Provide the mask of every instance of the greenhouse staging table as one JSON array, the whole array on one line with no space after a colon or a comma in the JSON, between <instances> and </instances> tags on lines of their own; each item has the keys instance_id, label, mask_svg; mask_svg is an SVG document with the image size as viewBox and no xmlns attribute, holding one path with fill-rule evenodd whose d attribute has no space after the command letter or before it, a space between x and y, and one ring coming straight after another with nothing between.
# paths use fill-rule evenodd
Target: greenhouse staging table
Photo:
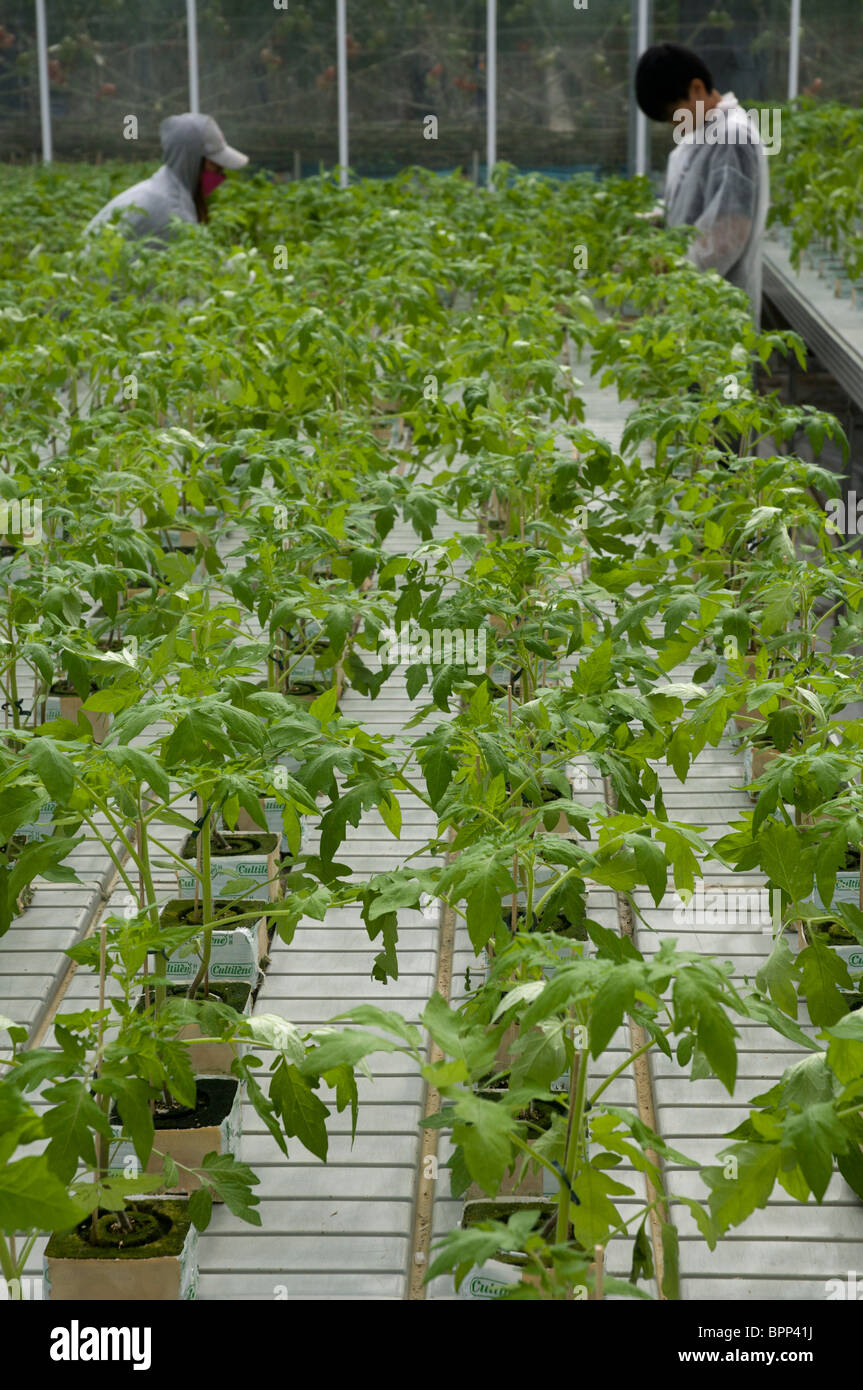
<instances>
[{"instance_id":1,"label":"greenhouse staging table","mask_svg":"<svg viewBox=\"0 0 863 1390\"><path fill-rule=\"evenodd\" d=\"M58 991L70 969L70 962L64 951L85 935L104 907L116 877L116 872L107 855L91 839L77 846L66 861L79 882L67 884L36 880L31 904L0 940L0 1010L29 1029L31 1040L37 1041L45 1027ZM22 669L19 684L25 705L31 703L32 687ZM101 818L97 823L104 833L107 824Z\"/></svg>"},{"instance_id":2,"label":"greenhouse staging table","mask_svg":"<svg viewBox=\"0 0 863 1390\"><path fill-rule=\"evenodd\" d=\"M439 1277L419 1292L428 1243L417 1249L421 1199L430 1175L422 1159L422 1129L428 1091L417 1068L397 1055L374 1060L372 1080L360 1081L359 1131L352 1146L348 1114L335 1117L326 1166L295 1146L286 1161L247 1104L241 1153L259 1171L262 1227L255 1230L220 1207L200 1242L200 1298L253 1300L454 1299L452 1279ZM863 1207L841 1178L833 1176L823 1206L773 1199L709 1252L687 1208L674 1203L670 1213L680 1235L682 1291L685 1300L823 1299L825 1281L863 1263ZM315 1025L356 1004L392 1005L415 1023L440 980L444 912L437 906L399 913L400 979L383 986L370 979L371 946L358 908L331 910L323 921L302 920L290 948L277 937L255 1012L280 1014L300 1027ZM724 1135L745 1116L748 1101L771 1086L803 1052L762 1026L740 1027L740 1077L732 1099L716 1080L689 1081L657 1054L650 1070L651 1101L659 1134L704 1164L714 1161ZM2 987L17 990L14 1014L38 1022L54 996L64 950L106 895L110 877L101 861L81 857L82 888L39 884L34 904L3 942ZM685 787L665 765L658 768L669 812L719 837L747 805L741 757L728 738L700 754ZM770 929L757 923L733 929L681 922L670 893L659 909L643 891L634 898L646 921L635 924L635 942L646 955L671 936L692 950L731 960L736 981L752 977L769 952ZM433 811L404 801L401 839L394 840L375 811L366 813L339 855L359 879L396 866L431 837L437 824ZM367 730L398 739L415 707L397 670L371 705L347 688L341 700L345 713L365 720ZM602 390L581 366L586 419L617 449L626 413L611 389ZM432 1169L431 1245L458 1221L462 1205L448 1196L446 1136L441 1132ZM450 997L456 1003L483 972L461 923L455 929L447 972ZM621 928L621 904L613 890L592 888L589 916L614 931ZM74 1008L94 1003L94 978L76 970L67 983L62 1006ZM757 875L731 875L707 865L704 891L760 884ZM597 1065L597 1077L607 1075L629 1052L628 1034L620 1029ZM704 1196L698 1170L681 1168L670 1173L670 1190L684 1196ZM643 1103L631 1074L615 1080L608 1100L634 1109ZM608 1271L626 1277L632 1241L616 1240L608 1247ZM387 542L394 552L415 545L414 532L397 525ZM618 1172L644 1201L642 1176L622 1165ZM587 806L603 796L597 779L575 795ZM438 522L437 539L456 533L460 524L452 518ZM38 1273L43 1241L32 1250L31 1273ZM122 895L115 891L108 910L121 911ZM673 673L678 680L692 677L688 666Z\"/></svg>"},{"instance_id":3,"label":"greenhouse staging table","mask_svg":"<svg viewBox=\"0 0 863 1390\"><path fill-rule=\"evenodd\" d=\"M730 1301L824 1299L825 1279L840 1277L863 1262L863 1207L840 1175L832 1177L823 1205L794 1203L776 1196L709 1251L698 1234L689 1210L673 1204L672 1218L680 1234L681 1291L683 1298ZM657 1050L651 1056L652 1086L658 1132L670 1144L706 1165L714 1162L728 1132L746 1116L746 1102L770 1088L803 1053L764 1026L739 1027L739 1078L732 1098L717 1079L690 1081ZM647 893L637 891L633 896L649 927L636 923L636 944L646 956L665 939L676 937L682 947L733 961L735 982L752 979L771 950L771 927L746 914L746 922L732 929L710 925L708 909L704 921L690 924L675 906L671 882L667 899L658 910ZM684 786L664 764L658 767L669 815L706 828L710 838L717 839L728 830L736 814L752 806L744 790L743 758L726 734L718 748L706 748L696 760ZM582 387L587 419L618 448L625 417L610 391L601 391L592 377ZM730 874L707 862L704 883L705 904L712 892L761 887L758 875ZM690 1198L705 1189L697 1170L680 1168L669 1170L670 1189ZM673 673L675 680L691 679L693 666L682 666Z\"/></svg>"},{"instance_id":4,"label":"greenhouse staging table","mask_svg":"<svg viewBox=\"0 0 863 1390\"><path fill-rule=\"evenodd\" d=\"M863 1210L858 1199L840 1176L832 1177L823 1205L805 1205L775 1197L709 1252L699 1234L689 1210L677 1202L670 1211L680 1236L681 1294L686 1299L731 1300L774 1299L824 1299L826 1279L840 1277L863 1262ZM657 1129L665 1141L706 1165L714 1162L728 1132L746 1116L746 1102L770 1088L804 1052L763 1026L740 1027L740 1075L732 1098L716 1080L689 1081L657 1051L652 1055L652 1089ZM742 757L727 736L717 748L707 748L697 759L684 787L665 765L659 771L669 815L706 828L712 839L726 833L735 814L752 806L744 790ZM681 947L733 961L735 982L753 977L770 952L771 925L753 921L754 911L734 930L705 923L688 924L679 909L664 905L658 910L645 892L633 895L649 926L635 925L636 945L647 956L666 938L677 938ZM580 368L585 414L596 432L618 449L626 414L612 391L602 389ZM705 902L715 890L758 889L764 880L754 875L729 874L705 864ZM705 1190L696 1169L669 1168L669 1190L691 1198ZM440 1195L436 1204L435 1235L440 1236L459 1219L460 1204ZM591 902L591 915L604 925L617 926L614 894L600 891ZM613 1242L607 1253L609 1270L621 1274L628 1268L629 1242ZM615 1103L634 1105L636 1087L629 1076L616 1081ZM465 932L459 932L456 979L474 959ZM429 1297L452 1298L452 1281L441 1278L432 1283ZM613 1039L611 1055L623 1056L627 1042L622 1032ZM691 679L692 665L675 670L674 679ZM622 1167L617 1172L634 1185L641 1179ZM588 805L597 795L593 788L578 797Z\"/></svg>"},{"instance_id":5,"label":"greenhouse staging table","mask_svg":"<svg viewBox=\"0 0 863 1390\"><path fill-rule=\"evenodd\" d=\"M858 406L863 408L863 304L835 294L833 285L805 263L798 269L792 267L787 247L769 237L764 243L764 291Z\"/></svg>"},{"instance_id":6,"label":"greenhouse staging table","mask_svg":"<svg viewBox=\"0 0 863 1390\"><path fill-rule=\"evenodd\" d=\"M402 1299L407 1295L424 1085L418 1070L402 1057L385 1058L372 1063L373 1082L361 1082L357 1140L351 1145L349 1115L337 1118L326 1167L303 1151L286 1162L262 1128L247 1127L241 1152L261 1173L262 1233L219 1211L201 1241L201 1298ZM364 1003L397 1007L408 1021L416 1023L435 987L439 934L437 910L399 912L399 980L383 986L368 977L373 952L358 908L329 911L324 921L303 920L290 947L276 939L270 965L255 1009L282 1014L299 1026L318 1024L352 1006ZM338 856L360 879L394 867L435 832L434 813L405 806L401 839L394 841L375 810L365 814ZM340 702L345 713L363 720L368 731L397 738L413 709L404 688L404 673L395 672L372 705L347 689ZM411 546L414 533L396 526L387 543L394 551Z\"/></svg>"}]
</instances>

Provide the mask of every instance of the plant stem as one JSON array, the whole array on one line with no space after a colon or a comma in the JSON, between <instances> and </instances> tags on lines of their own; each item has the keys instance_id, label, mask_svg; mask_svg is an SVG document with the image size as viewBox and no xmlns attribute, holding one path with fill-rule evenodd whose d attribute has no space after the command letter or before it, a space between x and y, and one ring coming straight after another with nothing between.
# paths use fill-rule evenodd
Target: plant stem
<instances>
[{"instance_id":1,"label":"plant stem","mask_svg":"<svg viewBox=\"0 0 863 1390\"><path fill-rule=\"evenodd\" d=\"M98 1007L100 1012L95 1073L97 1080L101 1075L103 1061L105 1022L104 1016L107 961L107 923L103 912L100 928L99 997ZM100 1133L97 1138L97 1181L101 1184L102 1179L107 1176L109 1141L105 1135ZM90 1245L97 1245L97 1224L99 1216L98 1204L92 1213L89 1234ZM107 1120L110 1114L110 1096L107 1091L99 1098L98 1103Z\"/></svg>"},{"instance_id":2,"label":"plant stem","mask_svg":"<svg viewBox=\"0 0 863 1390\"><path fill-rule=\"evenodd\" d=\"M16 1300L20 1300L22 1296L20 1285L20 1272L23 1267L25 1256L16 1261L13 1256L6 1235L0 1232L0 1270L7 1284L7 1297L12 1298L14 1290Z\"/></svg>"},{"instance_id":3,"label":"plant stem","mask_svg":"<svg viewBox=\"0 0 863 1390\"><path fill-rule=\"evenodd\" d=\"M200 866L202 878L203 915L204 921L202 958L200 967L188 991L188 998L194 998L202 983L206 995L209 985L209 969L212 951L213 921L213 897L212 893L210 827L212 808L208 805L200 832Z\"/></svg>"},{"instance_id":4,"label":"plant stem","mask_svg":"<svg viewBox=\"0 0 863 1390\"><path fill-rule=\"evenodd\" d=\"M563 1164L567 1182L561 1185L557 1220L556 1239L557 1243L565 1243L568 1238L571 1195L570 1189L576 1169L582 1129L588 1066L588 1049L583 1049L574 1057L570 1078L569 1109L569 1120Z\"/></svg>"},{"instance_id":5,"label":"plant stem","mask_svg":"<svg viewBox=\"0 0 863 1390\"><path fill-rule=\"evenodd\" d=\"M623 1062L610 1073L591 1095L589 1099L591 1106L595 1103L598 1098L617 1077L633 1062L639 1057L647 1052L655 1043L657 1039L651 1038L634 1052L630 1053ZM669 1036L674 1030L674 1024L663 1030L664 1036Z\"/></svg>"}]
</instances>

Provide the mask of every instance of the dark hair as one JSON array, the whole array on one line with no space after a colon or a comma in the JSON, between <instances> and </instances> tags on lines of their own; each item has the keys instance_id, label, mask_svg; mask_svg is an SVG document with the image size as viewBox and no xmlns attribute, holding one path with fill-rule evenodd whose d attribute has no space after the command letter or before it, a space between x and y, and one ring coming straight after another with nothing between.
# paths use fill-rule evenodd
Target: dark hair
<instances>
[{"instance_id":1,"label":"dark hair","mask_svg":"<svg viewBox=\"0 0 863 1390\"><path fill-rule=\"evenodd\" d=\"M201 179L205 166L205 158L202 157L200 165L198 178L194 192L193 198L195 205L197 217L199 223L205 223L209 222L209 211L207 201L201 190Z\"/></svg>"},{"instance_id":2,"label":"dark hair","mask_svg":"<svg viewBox=\"0 0 863 1390\"><path fill-rule=\"evenodd\" d=\"M691 82L696 78L702 80L709 94L714 88L713 77L706 65L693 51L675 43L664 43L650 47L644 52L638 62L635 79L636 100L640 108L650 119L663 122L670 119L676 103L687 99Z\"/></svg>"}]
</instances>

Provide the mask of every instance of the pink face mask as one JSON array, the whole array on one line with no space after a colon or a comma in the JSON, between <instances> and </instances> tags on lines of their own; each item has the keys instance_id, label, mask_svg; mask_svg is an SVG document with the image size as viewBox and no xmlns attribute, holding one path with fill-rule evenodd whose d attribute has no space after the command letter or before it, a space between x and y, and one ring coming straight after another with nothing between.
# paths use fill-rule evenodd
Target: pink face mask
<instances>
[{"instance_id":1,"label":"pink face mask","mask_svg":"<svg viewBox=\"0 0 863 1390\"><path fill-rule=\"evenodd\" d=\"M205 170L201 173L200 182L201 191L204 197L209 197L220 184L225 180L225 175L221 171Z\"/></svg>"}]
</instances>

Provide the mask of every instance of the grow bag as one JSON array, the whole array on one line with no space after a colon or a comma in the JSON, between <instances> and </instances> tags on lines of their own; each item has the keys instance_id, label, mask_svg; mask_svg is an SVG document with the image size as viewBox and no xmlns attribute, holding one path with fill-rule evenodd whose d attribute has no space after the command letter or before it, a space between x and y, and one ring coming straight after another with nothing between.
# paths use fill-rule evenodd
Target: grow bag
<instances>
[{"instance_id":1,"label":"grow bag","mask_svg":"<svg viewBox=\"0 0 863 1390\"><path fill-rule=\"evenodd\" d=\"M456 1295L459 1300L486 1300L502 1298L507 1288L524 1281L527 1256L520 1252L510 1252L486 1261L466 1277ZM557 1211L557 1202L535 1197L510 1196L504 1200L485 1198L465 1203L461 1222L462 1230L488 1220L506 1221L515 1212L527 1208L536 1209L538 1227Z\"/></svg>"},{"instance_id":2,"label":"grow bag","mask_svg":"<svg viewBox=\"0 0 863 1390\"><path fill-rule=\"evenodd\" d=\"M117 1246L93 1247L87 1238L89 1221L67 1235L52 1235L46 1248L43 1263L46 1297L54 1301L165 1301L195 1299L197 1292L197 1231L191 1222L185 1201L157 1201L136 1202L128 1209L154 1216L159 1227L159 1236L153 1241L127 1249L120 1255Z\"/></svg>"},{"instance_id":3,"label":"grow bag","mask_svg":"<svg viewBox=\"0 0 863 1390\"><path fill-rule=\"evenodd\" d=\"M255 901L215 899L215 911L234 916L244 912L244 919L222 931L214 927L209 975L212 981L244 981L254 988L269 946L269 921ZM166 975L172 983L191 982L197 973L200 962L200 938L196 938L197 946L192 941L171 953L153 957L153 973ZM194 903L189 900L171 900L161 909L160 922L165 926L176 925L194 911Z\"/></svg>"},{"instance_id":4,"label":"grow bag","mask_svg":"<svg viewBox=\"0 0 863 1390\"><path fill-rule=\"evenodd\" d=\"M280 839L275 833L256 831L241 835L231 832L223 836L228 848L224 850L215 846L211 847L210 879L214 898L265 901L277 901L281 895L280 868ZM181 869L178 873L179 898L185 900L200 897L200 882L193 872L184 873ZM182 846L181 857L192 862L197 853L196 837L189 835ZM248 841L256 842L257 848L246 847Z\"/></svg>"},{"instance_id":5,"label":"grow bag","mask_svg":"<svg viewBox=\"0 0 863 1390\"><path fill-rule=\"evenodd\" d=\"M161 1154L167 1154L178 1164L192 1169L201 1167L204 1157L211 1153L238 1155L242 1133L242 1089L239 1081L233 1078L211 1077L198 1082L198 1105L195 1111L183 1111L176 1116L154 1115L156 1133L154 1147L160 1150L160 1154L152 1154L145 1170L149 1173L161 1173L163 1165ZM122 1141L112 1154L109 1171L112 1175L123 1176L139 1162L132 1141ZM202 1186L196 1176L179 1168L177 1186L170 1192L188 1194ZM121 1126L116 1124L115 1133L121 1133ZM222 1200L214 1192L213 1201Z\"/></svg>"},{"instance_id":6,"label":"grow bag","mask_svg":"<svg viewBox=\"0 0 863 1390\"><path fill-rule=\"evenodd\" d=\"M190 1047L188 1053L192 1073L197 1077L230 1076L233 1060L245 1052L247 1044L240 1042L212 1042ZM250 1016L252 1006L252 991L249 984L237 981L223 981L218 984L210 984L210 994L233 1008L239 1013ZM178 1041L193 1041L204 1036L200 1027L197 1023L183 1025L176 1034ZM179 986L169 988L168 994L181 995L186 992ZM143 1006L143 994L137 1006Z\"/></svg>"}]
</instances>

